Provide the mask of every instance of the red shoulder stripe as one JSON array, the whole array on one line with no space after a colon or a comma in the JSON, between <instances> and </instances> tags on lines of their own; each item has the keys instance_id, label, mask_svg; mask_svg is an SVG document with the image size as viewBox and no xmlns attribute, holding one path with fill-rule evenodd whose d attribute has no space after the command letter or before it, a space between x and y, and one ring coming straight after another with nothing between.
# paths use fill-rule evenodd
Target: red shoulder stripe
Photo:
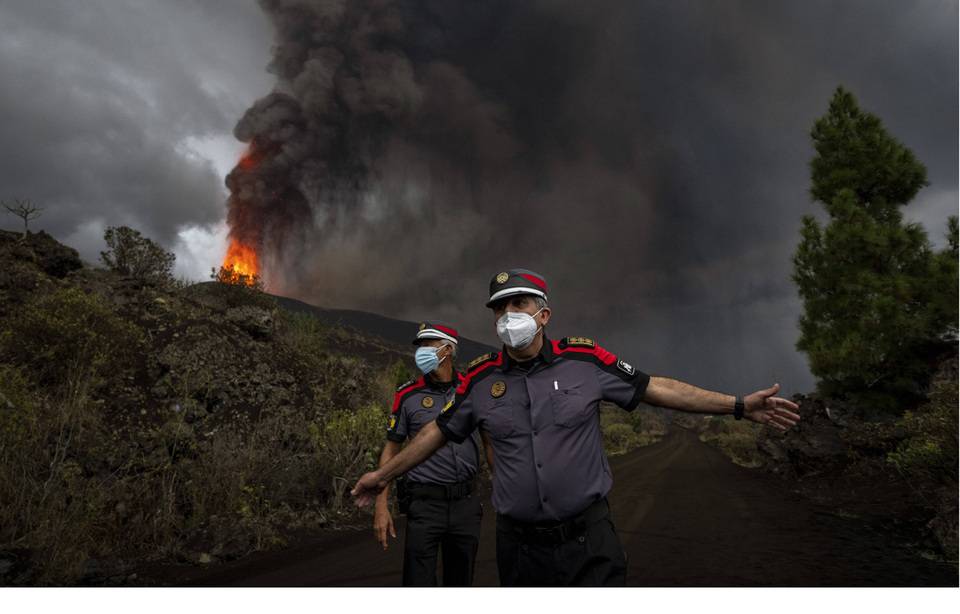
<instances>
[{"instance_id":1,"label":"red shoulder stripe","mask_svg":"<svg viewBox=\"0 0 960 614\"><path fill-rule=\"evenodd\" d=\"M553 346L554 352L558 354L571 353L571 352L592 355L605 365L613 365L617 360L617 356L598 345L591 347L570 346L561 348L559 340L551 340Z\"/></svg>"},{"instance_id":2,"label":"red shoulder stripe","mask_svg":"<svg viewBox=\"0 0 960 614\"><path fill-rule=\"evenodd\" d=\"M396 392L393 403L391 413L397 413L404 397L420 388L425 386L425 379L422 375L418 380Z\"/></svg>"},{"instance_id":3,"label":"red shoulder stripe","mask_svg":"<svg viewBox=\"0 0 960 614\"><path fill-rule=\"evenodd\" d=\"M456 390L456 394L461 395L465 393L469 387L472 379L482 372L490 368L503 365L503 351L501 350L494 359L484 362L468 372L462 377Z\"/></svg>"}]
</instances>

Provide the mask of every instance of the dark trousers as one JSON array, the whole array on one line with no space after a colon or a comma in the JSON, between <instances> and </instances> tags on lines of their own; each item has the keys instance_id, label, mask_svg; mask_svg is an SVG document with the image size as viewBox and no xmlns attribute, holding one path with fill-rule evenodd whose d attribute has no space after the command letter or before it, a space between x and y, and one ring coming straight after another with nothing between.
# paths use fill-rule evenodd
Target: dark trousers
<instances>
[{"instance_id":1,"label":"dark trousers","mask_svg":"<svg viewBox=\"0 0 960 614\"><path fill-rule=\"evenodd\" d=\"M407 514L406 532L404 548L403 586L437 586L437 563L438 551L442 551L443 586L471 586L473 579L476 555L478 550L482 508L479 495L473 493L462 498L449 500L421 498L414 498L411 502Z\"/></svg>"},{"instance_id":2,"label":"dark trousers","mask_svg":"<svg viewBox=\"0 0 960 614\"><path fill-rule=\"evenodd\" d=\"M502 517L498 517L497 528L497 560L499 576L501 586L625 586L627 564L625 554L608 514L603 517L575 530L569 538L559 543L533 543Z\"/></svg>"}]
</instances>

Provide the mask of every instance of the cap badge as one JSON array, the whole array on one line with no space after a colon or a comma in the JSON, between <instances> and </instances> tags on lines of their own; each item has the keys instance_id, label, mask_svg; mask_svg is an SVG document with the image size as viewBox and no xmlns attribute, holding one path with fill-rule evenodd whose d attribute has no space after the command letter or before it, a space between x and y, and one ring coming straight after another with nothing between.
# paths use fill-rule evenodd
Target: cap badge
<instances>
[{"instance_id":1,"label":"cap badge","mask_svg":"<svg viewBox=\"0 0 960 614\"><path fill-rule=\"evenodd\" d=\"M503 396L506 390L506 384L502 381L497 381L492 384L490 392L493 398L499 398Z\"/></svg>"},{"instance_id":2,"label":"cap badge","mask_svg":"<svg viewBox=\"0 0 960 614\"><path fill-rule=\"evenodd\" d=\"M434 405L434 400L432 397L428 396L424 396L421 402L422 406L425 408L432 408Z\"/></svg>"},{"instance_id":3,"label":"cap badge","mask_svg":"<svg viewBox=\"0 0 960 614\"><path fill-rule=\"evenodd\" d=\"M500 272L496 277L496 282L499 284L503 284L507 282L509 278L509 276L507 272Z\"/></svg>"},{"instance_id":4,"label":"cap badge","mask_svg":"<svg viewBox=\"0 0 960 614\"><path fill-rule=\"evenodd\" d=\"M425 324L427 323L421 323L419 326L419 330L421 331L425 329L427 325Z\"/></svg>"}]
</instances>

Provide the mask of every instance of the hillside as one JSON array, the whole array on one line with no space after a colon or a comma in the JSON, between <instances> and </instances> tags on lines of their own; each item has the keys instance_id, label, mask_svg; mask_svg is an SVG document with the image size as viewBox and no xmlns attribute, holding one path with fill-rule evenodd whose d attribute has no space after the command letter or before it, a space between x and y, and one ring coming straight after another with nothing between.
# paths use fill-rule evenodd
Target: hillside
<instances>
[{"instance_id":1,"label":"hillside","mask_svg":"<svg viewBox=\"0 0 960 614\"><path fill-rule=\"evenodd\" d=\"M216 283L189 285L148 283L82 264L75 251L40 231L21 241L18 233L0 231L0 499L0 584L128 582L124 570L143 560L216 561L283 544L294 531L352 522L354 511L343 499L347 484L373 465L382 443L386 412L395 386L412 375L410 338L417 325L362 312L327 310L242 287ZM462 358L488 348L466 339Z\"/></svg>"}]
</instances>

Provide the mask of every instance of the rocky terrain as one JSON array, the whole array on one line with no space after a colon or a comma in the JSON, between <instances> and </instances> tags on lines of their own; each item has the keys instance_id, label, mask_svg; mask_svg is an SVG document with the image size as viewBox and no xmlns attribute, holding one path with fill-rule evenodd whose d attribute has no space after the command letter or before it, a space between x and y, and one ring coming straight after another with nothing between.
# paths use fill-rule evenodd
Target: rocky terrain
<instances>
[{"instance_id":1,"label":"rocky terrain","mask_svg":"<svg viewBox=\"0 0 960 614\"><path fill-rule=\"evenodd\" d=\"M205 563L283 544L290 531L350 522L353 512L343 501L345 485L376 461L393 387L411 375L411 348L345 325L326 326L310 314L282 309L275 298L253 289L219 283L150 283L84 264L75 251L41 232L28 235L0 231L0 525L0 584L75 583L124 583L132 561L163 559Z\"/></svg>"}]
</instances>

